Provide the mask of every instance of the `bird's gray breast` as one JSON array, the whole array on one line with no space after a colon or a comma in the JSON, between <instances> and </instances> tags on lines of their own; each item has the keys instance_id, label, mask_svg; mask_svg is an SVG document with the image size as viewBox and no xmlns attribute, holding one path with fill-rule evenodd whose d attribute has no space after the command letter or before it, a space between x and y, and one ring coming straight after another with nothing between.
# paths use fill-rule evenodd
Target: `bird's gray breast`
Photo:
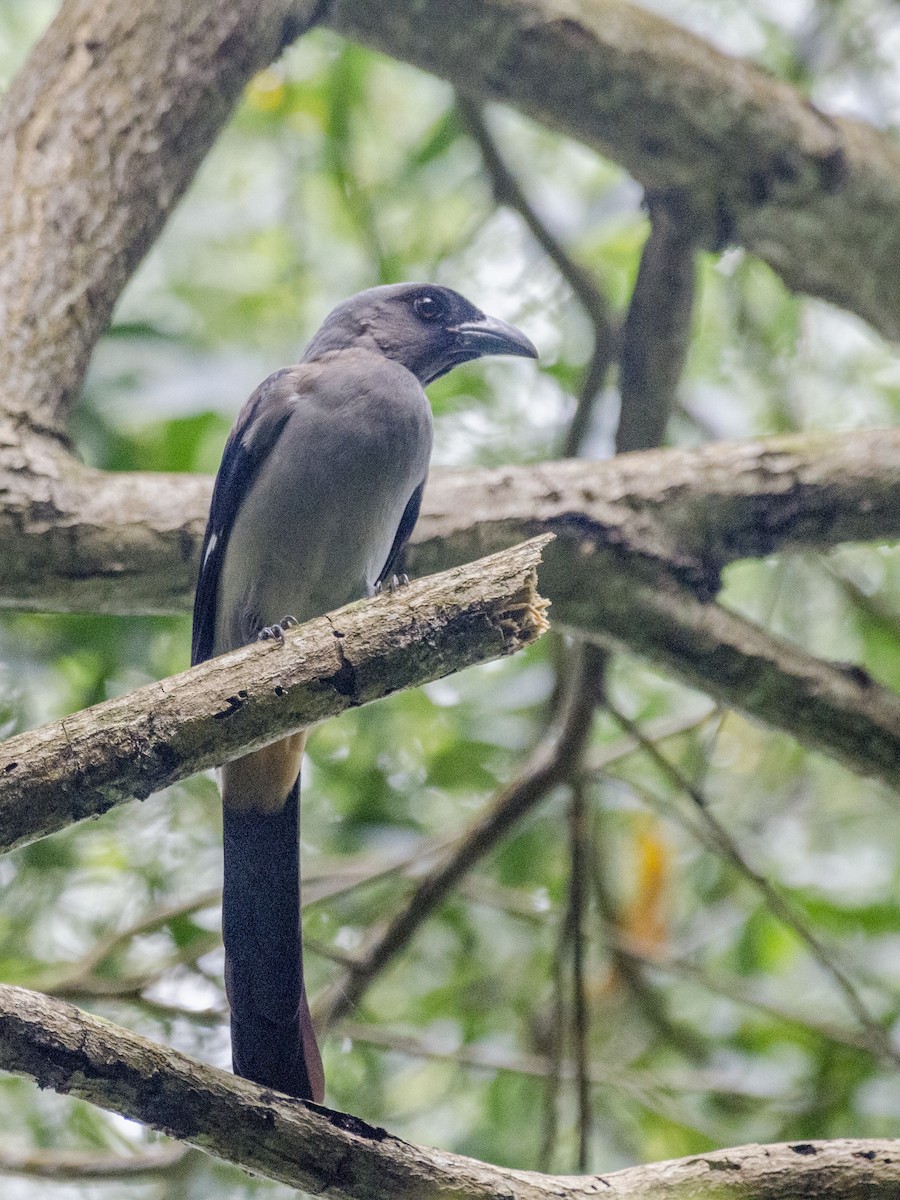
<instances>
[{"instance_id":1,"label":"bird's gray breast","mask_svg":"<svg viewBox=\"0 0 900 1200\"><path fill-rule=\"evenodd\" d=\"M427 475L432 439L432 414L421 386L411 373L398 364L367 352L345 352L326 364L310 364L315 385L298 392L295 405L241 505L230 534L219 585L216 628L216 653L246 642L263 626L290 614L302 622L370 593L386 562L408 501Z\"/></svg>"}]
</instances>

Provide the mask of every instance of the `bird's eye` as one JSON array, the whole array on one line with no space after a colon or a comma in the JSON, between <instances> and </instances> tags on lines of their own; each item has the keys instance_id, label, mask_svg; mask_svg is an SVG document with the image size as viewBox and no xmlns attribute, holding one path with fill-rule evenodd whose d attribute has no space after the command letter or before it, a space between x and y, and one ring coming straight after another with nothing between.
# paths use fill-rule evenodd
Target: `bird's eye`
<instances>
[{"instance_id":1,"label":"bird's eye","mask_svg":"<svg viewBox=\"0 0 900 1200\"><path fill-rule=\"evenodd\" d=\"M424 321L434 321L440 318L445 314L446 306L442 301L433 295L427 294L416 298L413 303L413 307L418 317Z\"/></svg>"}]
</instances>

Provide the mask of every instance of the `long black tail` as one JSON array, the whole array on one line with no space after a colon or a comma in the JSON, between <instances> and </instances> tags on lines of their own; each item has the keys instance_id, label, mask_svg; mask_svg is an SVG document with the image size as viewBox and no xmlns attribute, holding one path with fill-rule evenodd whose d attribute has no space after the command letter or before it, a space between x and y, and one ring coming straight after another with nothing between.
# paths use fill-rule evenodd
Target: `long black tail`
<instances>
[{"instance_id":1,"label":"long black tail","mask_svg":"<svg viewBox=\"0 0 900 1200\"><path fill-rule=\"evenodd\" d=\"M225 977L230 1006L233 1066L236 1074L300 1098L323 1101L324 1076L303 983L299 856L299 776L282 809L271 815L223 807L224 841L223 935L226 956Z\"/></svg>"}]
</instances>

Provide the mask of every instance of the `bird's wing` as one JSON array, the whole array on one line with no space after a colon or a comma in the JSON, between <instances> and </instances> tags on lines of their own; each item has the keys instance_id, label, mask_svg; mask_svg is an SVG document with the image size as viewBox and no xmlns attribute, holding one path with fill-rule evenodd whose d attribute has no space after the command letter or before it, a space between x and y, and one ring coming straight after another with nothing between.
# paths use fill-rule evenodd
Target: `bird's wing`
<instances>
[{"instance_id":1,"label":"bird's wing","mask_svg":"<svg viewBox=\"0 0 900 1200\"><path fill-rule=\"evenodd\" d=\"M211 657L214 641L219 577L231 531L240 508L263 462L274 446L299 397L311 388L319 370L310 366L301 365L283 369L270 376L258 387L245 404L229 436L215 483L208 522L202 547L201 564L193 611L192 666Z\"/></svg>"},{"instance_id":2,"label":"bird's wing","mask_svg":"<svg viewBox=\"0 0 900 1200\"><path fill-rule=\"evenodd\" d=\"M425 485L424 479L415 490L408 501L392 544L387 560L378 577L378 583L381 584L402 566L402 556L418 518Z\"/></svg>"}]
</instances>

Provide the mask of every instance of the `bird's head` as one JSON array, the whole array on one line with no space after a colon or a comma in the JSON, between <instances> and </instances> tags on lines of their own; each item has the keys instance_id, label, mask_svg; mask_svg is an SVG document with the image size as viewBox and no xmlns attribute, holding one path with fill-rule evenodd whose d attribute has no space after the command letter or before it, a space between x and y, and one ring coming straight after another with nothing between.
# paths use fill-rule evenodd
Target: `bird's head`
<instances>
[{"instance_id":1,"label":"bird's head","mask_svg":"<svg viewBox=\"0 0 900 1200\"><path fill-rule=\"evenodd\" d=\"M530 340L514 326L485 314L455 291L438 285L418 284L398 284L376 287L356 294L335 308L325 320L304 354L304 361L312 361L330 352L357 346L372 349L404 365L425 385L438 378L460 363L489 355L512 355L536 358L538 353Z\"/></svg>"}]
</instances>

